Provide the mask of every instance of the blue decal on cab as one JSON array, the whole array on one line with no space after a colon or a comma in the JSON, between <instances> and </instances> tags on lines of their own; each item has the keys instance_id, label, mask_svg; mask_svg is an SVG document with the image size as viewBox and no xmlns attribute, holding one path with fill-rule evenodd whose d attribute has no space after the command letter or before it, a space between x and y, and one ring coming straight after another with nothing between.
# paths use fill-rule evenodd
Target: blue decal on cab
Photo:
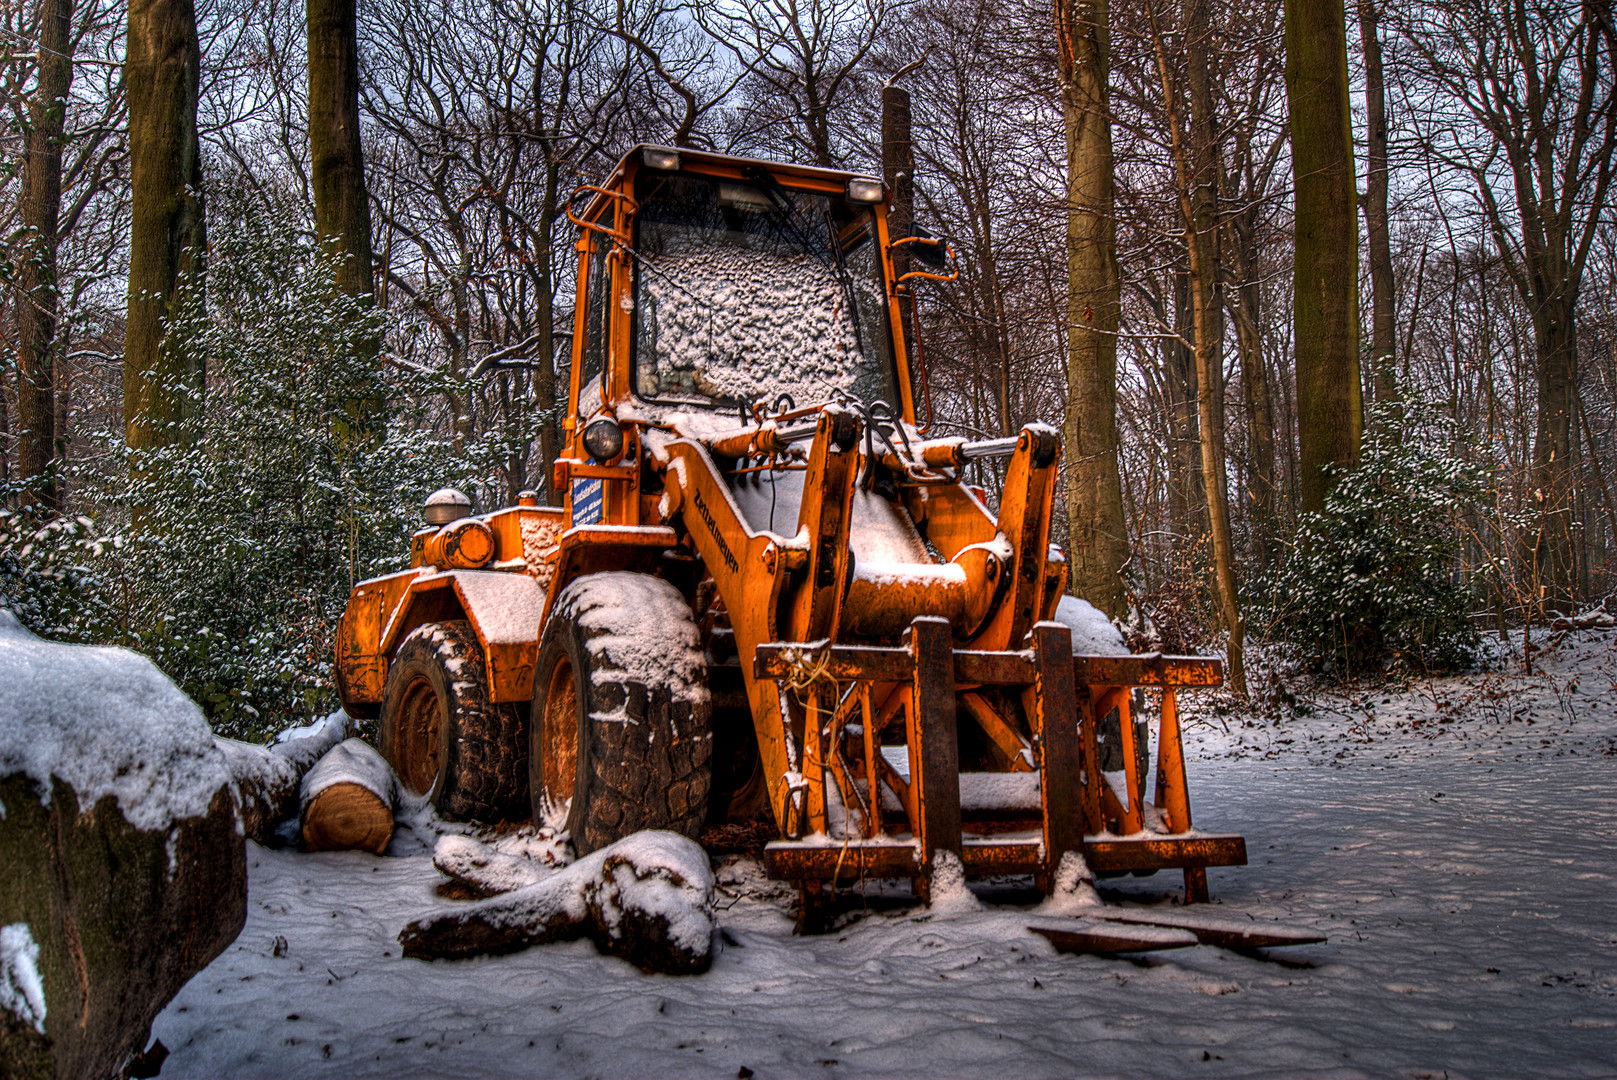
<instances>
[{"instance_id":1,"label":"blue decal on cab","mask_svg":"<svg viewBox=\"0 0 1617 1080\"><path fill-rule=\"evenodd\" d=\"M603 516L603 480L598 477L574 479L572 483L572 526L600 523Z\"/></svg>"}]
</instances>

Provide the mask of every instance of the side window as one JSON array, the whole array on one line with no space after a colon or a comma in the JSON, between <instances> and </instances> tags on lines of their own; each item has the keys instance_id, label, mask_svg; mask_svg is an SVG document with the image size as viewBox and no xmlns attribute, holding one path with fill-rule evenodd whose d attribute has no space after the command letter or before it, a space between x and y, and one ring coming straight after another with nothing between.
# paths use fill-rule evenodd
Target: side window
<instances>
[{"instance_id":1,"label":"side window","mask_svg":"<svg viewBox=\"0 0 1617 1080\"><path fill-rule=\"evenodd\" d=\"M608 255L612 245L611 238L601 233L592 231L591 238L593 249L590 258L587 285L587 318L580 389L581 396L594 380L598 380L602 372L610 325L610 305L611 279ZM607 206L599 220L602 226L609 229L613 227L615 206Z\"/></svg>"}]
</instances>

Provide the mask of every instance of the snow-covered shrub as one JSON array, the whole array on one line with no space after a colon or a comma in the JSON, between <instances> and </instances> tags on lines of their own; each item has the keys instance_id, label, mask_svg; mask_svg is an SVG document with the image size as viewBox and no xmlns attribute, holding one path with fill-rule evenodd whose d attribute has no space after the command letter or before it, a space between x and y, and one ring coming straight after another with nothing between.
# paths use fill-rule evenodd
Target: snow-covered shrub
<instances>
[{"instance_id":1,"label":"snow-covered shrub","mask_svg":"<svg viewBox=\"0 0 1617 1080\"><path fill-rule=\"evenodd\" d=\"M1326 498L1324 513L1303 516L1292 553L1281 565L1274 587L1262 589L1272 607L1268 613L1282 637L1343 675L1391 661L1422 670L1447 669L1469 665L1474 658L1479 635L1467 617L1466 595L1457 567L1465 517L1484 491L1486 476L1451 420L1428 402L1412 400L1372 407L1358 468L1341 472Z\"/></svg>"},{"instance_id":2,"label":"snow-covered shrub","mask_svg":"<svg viewBox=\"0 0 1617 1080\"><path fill-rule=\"evenodd\" d=\"M206 393L197 393L174 445L145 452L132 462L123 497L134 523L122 553L122 573L129 586L123 615L134 646L149 654L204 707L219 731L249 737L325 713L335 704L331 683L333 630L354 581L404 566L421 497L442 482L450 454L444 445L407 428L388 424L385 438L353 430L349 402L389 390L365 345L381 338L379 313L335 288L336 260L302 230L295 210L251 194L225 177L210 193L210 250L206 289L194 290L169 327L170 340L207 370Z\"/></svg>"},{"instance_id":3,"label":"snow-covered shrub","mask_svg":"<svg viewBox=\"0 0 1617 1080\"><path fill-rule=\"evenodd\" d=\"M91 513L53 519L32 510L0 511L0 603L41 636L65 641L124 644L148 655L201 705L219 733L249 739L324 715L337 704L331 682L335 625L355 581L405 567L423 496L449 483L496 505L506 496L499 469L525 450L537 431L500 429L480 438L441 432L430 412L446 396L466 400L473 390L467 377L398 360L376 361L369 350L383 335L382 314L335 288L336 259L310 237L301 206L225 173L209 173L209 249L205 288L195 288L168 327L169 342L206 370L206 389L170 388L191 398L171 445L124 457L122 429L82 434L107 449L101 472L81 475L76 497ZM349 403L372 396L383 403L379 435L356 430ZM16 484L0 492L0 508L27 502Z\"/></svg>"},{"instance_id":4,"label":"snow-covered shrub","mask_svg":"<svg viewBox=\"0 0 1617 1080\"><path fill-rule=\"evenodd\" d=\"M42 636L73 643L88 643L104 635L110 613L98 586L105 557L123 543L120 537L103 536L90 516L49 516L32 505L24 505L24 484L0 485L0 606L11 610L19 620ZM21 507L15 510L6 509L7 504Z\"/></svg>"}]
</instances>

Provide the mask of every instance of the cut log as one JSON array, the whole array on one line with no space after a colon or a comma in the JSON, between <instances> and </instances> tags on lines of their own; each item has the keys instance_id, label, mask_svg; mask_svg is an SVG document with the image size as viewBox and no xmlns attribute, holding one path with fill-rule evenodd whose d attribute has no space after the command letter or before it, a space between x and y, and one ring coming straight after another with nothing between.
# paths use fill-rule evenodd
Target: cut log
<instances>
[{"instance_id":1,"label":"cut log","mask_svg":"<svg viewBox=\"0 0 1617 1080\"><path fill-rule=\"evenodd\" d=\"M673 832L647 831L631 835L531 885L450 913L411 922L398 936L406 958L455 959L510 953L539 944L590 937L604 953L621 957L647 972L694 974L707 970L711 960L713 877L706 853L692 841Z\"/></svg>"},{"instance_id":2,"label":"cut log","mask_svg":"<svg viewBox=\"0 0 1617 1080\"><path fill-rule=\"evenodd\" d=\"M309 851L363 850L379 855L384 854L393 834L397 786L393 771L377 752L361 739L350 738L333 748L304 775L301 791L303 842Z\"/></svg>"},{"instance_id":3,"label":"cut log","mask_svg":"<svg viewBox=\"0 0 1617 1080\"><path fill-rule=\"evenodd\" d=\"M299 815L301 782L306 772L327 752L350 735L352 721L340 709L317 723L283 732L274 743L267 746L216 737L214 742L224 755L244 835L261 844L270 844L280 823Z\"/></svg>"}]
</instances>

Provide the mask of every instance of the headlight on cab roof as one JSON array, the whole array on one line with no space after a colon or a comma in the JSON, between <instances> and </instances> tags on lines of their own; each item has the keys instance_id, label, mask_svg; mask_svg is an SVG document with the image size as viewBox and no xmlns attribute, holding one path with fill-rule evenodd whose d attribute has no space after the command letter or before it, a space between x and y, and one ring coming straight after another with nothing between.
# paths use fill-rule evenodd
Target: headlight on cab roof
<instances>
[{"instance_id":1,"label":"headlight on cab roof","mask_svg":"<svg viewBox=\"0 0 1617 1080\"><path fill-rule=\"evenodd\" d=\"M848 180L846 187L846 196L850 201L864 203L877 203L882 202L885 196L885 186L882 180L865 177L853 177Z\"/></svg>"},{"instance_id":2,"label":"headlight on cab roof","mask_svg":"<svg viewBox=\"0 0 1617 1080\"><path fill-rule=\"evenodd\" d=\"M669 171L676 171L680 168L681 160L678 151L662 147L646 147L642 152L642 161L645 166L653 169Z\"/></svg>"}]
</instances>

